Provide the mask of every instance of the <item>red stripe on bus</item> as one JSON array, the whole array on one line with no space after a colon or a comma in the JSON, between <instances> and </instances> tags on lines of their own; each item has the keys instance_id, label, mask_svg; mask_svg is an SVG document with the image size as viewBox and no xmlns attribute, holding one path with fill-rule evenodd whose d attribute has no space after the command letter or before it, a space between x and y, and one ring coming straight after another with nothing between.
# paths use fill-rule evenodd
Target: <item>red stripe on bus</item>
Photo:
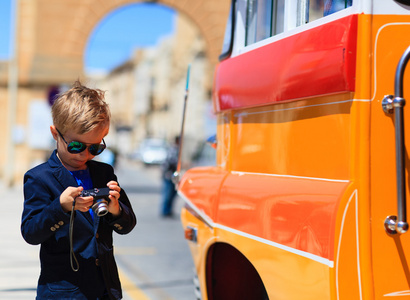
<instances>
[{"instance_id":1,"label":"red stripe on bus","mask_svg":"<svg viewBox=\"0 0 410 300\"><path fill-rule=\"evenodd\" d=\"M216 111L270 104L275 102L295 100L314 96L332 94L344 92L353 92L355 88L355 72L357 37L357 15L352 15L343 18L269 44L221 62L216 72L215 81L215 97Z\"/></svg>"}]
</instances>

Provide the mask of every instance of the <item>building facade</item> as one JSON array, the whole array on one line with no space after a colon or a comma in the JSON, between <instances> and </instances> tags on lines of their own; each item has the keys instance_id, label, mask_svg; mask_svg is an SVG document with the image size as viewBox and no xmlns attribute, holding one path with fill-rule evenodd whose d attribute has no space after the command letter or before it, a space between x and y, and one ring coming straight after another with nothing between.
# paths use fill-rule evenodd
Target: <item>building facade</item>
<instances>
[{"instance_id":1,"label":"building facade","mask_svg":"<svg viewBox=\"0 0 410 300\"><path fill-rule=\"evenodd\" d=\"M133 0L63 0L59 1L49 0L16 0L16 32L14 52L9 62L0 62L0 101L1 113L0 124L4 129L0 134L3 143L0 149L0 178L8 184L21 183L22 176L29 168L45 159L48 155L51 141L44 136L50 136L48 126L41 126L36 120L44 121L43 115L47 113L48 94L53 86L67 86L77 79L85 80L83 57L88 39L94 27L110 12L122 6L140 2ZM160 0L156 3L169 6L191 21L200 33L204 47L198 58L204 55L211 67L204 67L209 73L203 76L208 85L222 45L226 20L229 13L230 0L196 0L190 1ZM166 107L170 110L176 109L163 104L169 100L165 95L177 94L182 99L177 90L178 86L184 87L183 78L179 86L176 77L170 82L161 82L156 77L151 83L159 87L153 92L135 89L133 110L137 114L129 114L129 110L121 112L125 105L112 105L115 125L124 136L129 135L129 125L137 137L144 135L144 128L155 135L162 130L158 122L150 121L155 118L162 120L160 108L147 106L147 103L139 103L137 99L145 93L149 93L152 100L149 104ZM189 47L182 48L173 52L179 61L172 65L171 73L186 73L187 63L182 59ZM142 64L135 70L136 74L133 81L146 76ZM118 89L112 93L122 93L116 99L123 104L126 91ZM167 84L172 84L172 91L163 94L160 90ZM41 143L34 142L28 137L44 135ZM145 115L142 111L153 108L156 113ZM116 84L130 85L129 78ZM188 59L192 64L193 70L197 70L192 59ZM135 123L142 130L135 132ZM133 147L134 142L130 142L127 151ZM191 100L195 93L192 85ZM123 115L119 120L115 117L119 115ZM112 97L107 92L107 98ZM183 32L180 39L184 39ZM132 119L137 115L139 119ZM181 46L185 43L180 40Z\"/></svg>"}]
</instances>

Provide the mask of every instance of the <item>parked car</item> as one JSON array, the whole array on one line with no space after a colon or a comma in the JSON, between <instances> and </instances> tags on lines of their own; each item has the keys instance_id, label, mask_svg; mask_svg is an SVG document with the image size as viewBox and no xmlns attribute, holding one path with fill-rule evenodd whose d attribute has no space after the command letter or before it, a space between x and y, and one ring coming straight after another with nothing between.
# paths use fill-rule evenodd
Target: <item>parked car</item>
<instances>
[{"instance_id":1,"label":"parked car","mask_svg":"<svg viewBox=\"0 0 410 300\"><path fill-rule=\"evenodd\" d=\"M167 144L165 140L156 138L149 138L142 141L138 149L137 154L137 158L146 165L158 165L162 164L165 160L167 155Z\"/></svg>"}]
</instances>

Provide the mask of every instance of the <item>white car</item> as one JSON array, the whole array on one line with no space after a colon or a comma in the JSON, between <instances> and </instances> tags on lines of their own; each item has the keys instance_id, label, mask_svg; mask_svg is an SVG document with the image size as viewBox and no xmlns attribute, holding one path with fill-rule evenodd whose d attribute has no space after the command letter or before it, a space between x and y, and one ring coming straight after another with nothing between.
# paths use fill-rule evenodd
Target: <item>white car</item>
<instances>
[{"instance_id":1,"label":"white car","mask_svg":"<svg viewBox=\"0 0 410 300\"><path fill-rule=\"evenodd\" d=\"M159 139L149 138L151 139L146 139L140 144L138 152L138 157L140 161L147 165L151 165L155 164L157 165L162 164L165 160L167 156L167 144L163 139Z\"/></svg>"}]
</instances>

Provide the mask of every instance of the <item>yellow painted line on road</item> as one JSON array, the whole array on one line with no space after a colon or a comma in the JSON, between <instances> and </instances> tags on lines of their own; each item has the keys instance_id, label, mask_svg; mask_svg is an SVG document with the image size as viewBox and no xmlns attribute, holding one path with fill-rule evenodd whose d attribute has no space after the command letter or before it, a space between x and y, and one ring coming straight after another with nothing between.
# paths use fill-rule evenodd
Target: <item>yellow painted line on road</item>
<instances>
[{"instance_id":1,"label":"yellow painted line on road","mask_svg":"<svg viewBox=\"0 0 410 300\"><path fill-rule=\"evenodd\" d=\"M136 285L119 269L118 268L120 280L122 284L123 291L131 298L129 299L142 300L150 300L150 298L146 295L139 289L137 285Z\"/></svg>"}]
</instances>

